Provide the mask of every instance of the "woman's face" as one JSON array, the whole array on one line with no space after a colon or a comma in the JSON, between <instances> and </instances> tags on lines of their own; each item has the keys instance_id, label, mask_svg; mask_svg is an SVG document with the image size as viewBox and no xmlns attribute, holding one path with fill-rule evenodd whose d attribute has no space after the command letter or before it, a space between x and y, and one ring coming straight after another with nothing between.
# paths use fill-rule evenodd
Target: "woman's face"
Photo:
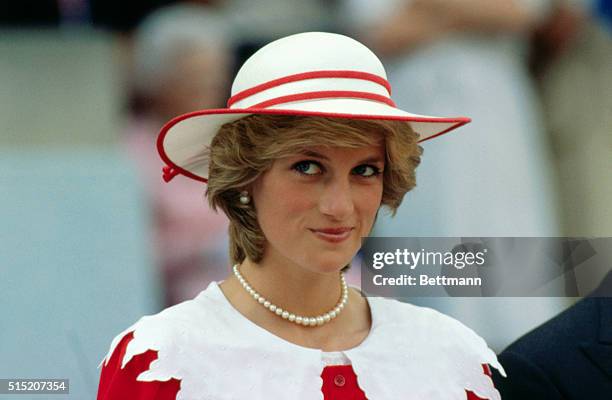
<instances>
[{"instance_id":1,"label":"woman's face","mask_svg":"<svg viewBox=\"0 0 612 400\"><path fill-rule=\"evenodd\" d=\"M260 225L267 240L264 258L272 258L281 262L289 261L311 271L322 273L337 271L349 263L360 247L362 237L368 236L381 203L383 187L383 170L385 166L385 156L383 144L354 149L325 147L314 147L305 152L276 160L270 169L260 177L252 189L252 195Z\"/></svg>"}]
</instances>

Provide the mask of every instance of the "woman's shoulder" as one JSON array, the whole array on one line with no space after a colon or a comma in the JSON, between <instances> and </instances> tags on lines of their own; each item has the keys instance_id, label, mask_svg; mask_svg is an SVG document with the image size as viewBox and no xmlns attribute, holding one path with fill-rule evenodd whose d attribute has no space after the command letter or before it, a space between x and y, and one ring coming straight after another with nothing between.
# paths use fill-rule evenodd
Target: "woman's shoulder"
<instances>
[{"instance_id":1,"label":"woman's shoulder","mask_svg":"<svg viewBox=\"0 0 612 400\"><path fill-rule=\"evenodd\" d=\"M450 316L429 307L419 306L392 298L376 297L371 297L369 301L375 308L377 313L376 318L379 324L393 329L410 328L411 334L415 335L420 334L424 337L432 338L437 337L453 337L472 342L473 346L480 349L488 348L484 339L470 328L458 320Z\"/></svg>"},{"instance_id":2,"label":"woman's shoulder","mask_svg":"<svg viewBox=\"0 0 612 400\"><path fill-rule=\"evenodd\" d=\"M126 346L121 363L121 369L137 354L142 354L149 350L160 351L160 350L169 351L176 346L183 345L190 340L186 336L198 332L197 337L190 337L199 341L205 341L207 337L212 339L219 331L220 321L214 317L219 315L220 304L210 295L212 283L206 289L193 299L171 306L155 314L144 316L115 336L106 355L99 365L107 364L112 355L117 351L120 343ZM129 336L132 340L124 341Z\"/></svg>"},{"instance_id":3,"label":"woman's shoulder","mask_svg":"<svg viewBox=\"0 0 612 400\"><path fill-rule=\"evenodd\" d=\"M180 380L173 378L163 381L144 381L141 376L157 358L157 351L149 350L142 354L135 355L127 364L122 366L122 362L129 344L133 339L133 332L129 332L123 336L108 359L103 361L104 366L100 374L100 380L98 388L97 400L109 400L121 398L160 400L174 400L180 388Z\"/></svg>"},{"instance_id":4,"label":"woman's shoulder","mask_svg":"<svg viewBox=\"0 0 612 400\"><path fill-rule=\"evenodd\" d=\"M415 343L421 340L439 345L447 343L454 344L461 344L463 349L479 354L483 357L492 365L501 368L496 359L495 354L488 346L483 338L470 328L458 320L435 309L416 305L390 298L373 297L369 300L376 306L378 324L390 331L405 331Z\"/></svg>"},{"instance_id":5,"label":"woman's shoulder","mask_svg":"<svg viewBox=\"0 0 612 400\"><path fill-rule=\"evenodd\" d=\"M365 348L363 354L356 354L365 360L380 357L395 361L404 373L415 378L414 382L422 382L423 397L429 390L432 377L435 377L435 385L446 394L454 392L458 399L464 390L478 394L480 398L499 399L499 394L491 383L489 366L497 369L505 377L505 372L494 352L478 334L458 320L431 308L419 306L393 299L380 297L369 297L374 325L373 336ZM418 392L419 385L413 386Z\"/></svg>"},{"instance_id":6,"label":"woman's shoulder","mask_svg":"<svg viewBox=\"0 0 612 400\"><path fill-rule=\"evenodd\" d=\"M156 314L143 317L120 333L112 340L109 351L100 364L101 368L97 400L107 400L121 398L143 398L159 400L174 400L180 387L180 377L171 371L155 368L155 361L165 357L176 341L176 337L183 328L184 322L189 314L193 314L192 306L188 303L171 307Z\"/></svg>"},{"instance_id":7,"label":"woman's shoulder","mask_svg":"<svg viewBox=\"0 0 612 400\"><path fill-rule=\"evenodd\" d=\"M222 306L211 292L211 285L195 298L167 308L156 314L144 316L114 337L106 355L100 363L101 370L98 399L112 399L114 393L133 393L132 398L173 399L187 372L182 366L188 364L195 370L203 371L215 367L215 352L207 350L216 348L223 335L223 318L217 316L222 315L219 311ZM189 354L206 352L208 356L190 359ZM156 393L157 398L144 396L149 393ZM171 397L164 397L161 393L168 393Z\"/></svg>"}]
</instances>

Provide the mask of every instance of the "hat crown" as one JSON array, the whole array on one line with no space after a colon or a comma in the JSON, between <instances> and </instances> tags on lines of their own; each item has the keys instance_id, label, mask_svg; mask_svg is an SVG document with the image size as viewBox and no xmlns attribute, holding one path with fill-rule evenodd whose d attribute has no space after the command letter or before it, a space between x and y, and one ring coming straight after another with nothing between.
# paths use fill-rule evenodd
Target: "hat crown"
<instances>
[{"instance_id":1,"label":"hat crown","mask_svg":"<svg viewBox=\"0 0 612 400\"><path fill-rule=\"evenodd\" d=\"M231 90L232 96L261 84L292 75L320 71L357 71L376 75L386 80L386 75L383 65L376 55L368 47L349 37L339 34L323 32L307 32L284 37L268 44L257 51L242 65L235 78Z\"/></svg>"}]
</instances>

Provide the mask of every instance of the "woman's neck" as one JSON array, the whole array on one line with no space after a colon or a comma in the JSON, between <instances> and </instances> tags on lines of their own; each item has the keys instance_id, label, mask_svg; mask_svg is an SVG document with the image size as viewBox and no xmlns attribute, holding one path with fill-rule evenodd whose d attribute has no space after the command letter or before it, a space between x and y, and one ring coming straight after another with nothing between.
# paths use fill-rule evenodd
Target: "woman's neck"
<instances>
[{"instance_id":1,"label":"woman's neck","mask_svg":"<svg viewBox=\"0 0 612 400\"><path fill-rule=\"evenodd\" d=\"M272 313L256 301L242 286L232 272L229 277L218 285L233 307L252 322L279 337L298 345L330 351L350 349L361 343L369 333L372 323L370 307L367 301L355 290L349 288L349 299L347 305L335 319L321 326L307 327L290 322ZM296 275L283 272L273 273L275 268L249 262L241 264L240 272L253 288L276 305L294 314L305 316L315 316L330 311L339 300L341 291L339 273L317 279L310 274Z\"/></svg>"},{"instance_id":2,"label":"woman's neck","mask_svg":"<svg viewBox=\"0 0 612 400\"><path fill-rule=\"evenodd\" d=\"M338 302L342 294L340 272L324 273L314 272L293 264L289 261L279 260L269 257L259 263L255 263L247 259L239 266L239 270L245 279L258 293L277 306L297 315L310 317L321 315L333 309Z\"/></svg>"}]
</instances>

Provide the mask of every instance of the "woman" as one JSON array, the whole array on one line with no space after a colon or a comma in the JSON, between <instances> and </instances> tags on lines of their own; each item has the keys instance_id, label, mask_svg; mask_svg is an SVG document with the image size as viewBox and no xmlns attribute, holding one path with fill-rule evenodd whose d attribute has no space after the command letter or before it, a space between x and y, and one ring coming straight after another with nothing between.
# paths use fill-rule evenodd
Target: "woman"
<instances>
[{"instance_id":1,"label":"woman","mask_svg":"<svg viewBox=\"0 0 612 400\"><path fill-rule=\"evenodd\" d=\"M395 211L406 192L415 186L414 173L422 152L416 141L436 136L469 121L465 118L439 118L414 115L395 108L382 64L370 50L347 36L314 32L293 35L268 44L246 61L236 77L227 109L199 111L176 118L163 127L158 142L166 182L180 174L208 183L207 194L211 206L223 210L230 220L230 257L235 265L226 281L212 283L194 299L143 318L116 337L103 364L98 399L132 398L141 399L378 399L500 399L490 378L489 364L503 372L493 353L479 336L456 321L437 312L388 299L363 297L356 288L348 288L342 275L360 246L361 237L368 235L381 205Z\"/></svg>"}]
</instances>

